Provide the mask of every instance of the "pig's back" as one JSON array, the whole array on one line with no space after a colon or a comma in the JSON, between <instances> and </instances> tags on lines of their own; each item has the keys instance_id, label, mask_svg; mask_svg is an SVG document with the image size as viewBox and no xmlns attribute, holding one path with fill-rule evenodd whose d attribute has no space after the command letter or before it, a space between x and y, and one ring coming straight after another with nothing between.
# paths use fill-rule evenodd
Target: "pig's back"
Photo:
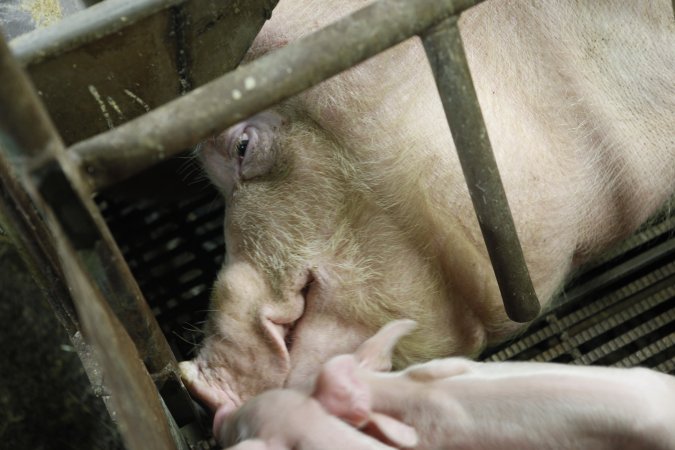
<instances>
[{"instance_id":1,"label":"pig's back","mask_svg":"<svg viewBox=\"0 0 675 450\"><path fill-rule=\"evenodd\" d=\"M462 34L487 126L528 262L541 296L547 297L560 281L547 278L559 268L577 264L633 230L665 202L675 188L675 25L669 1L628 2L616 1L575 2L488 2L467 13L461 23Z\"/></svg>"}]
</instances>

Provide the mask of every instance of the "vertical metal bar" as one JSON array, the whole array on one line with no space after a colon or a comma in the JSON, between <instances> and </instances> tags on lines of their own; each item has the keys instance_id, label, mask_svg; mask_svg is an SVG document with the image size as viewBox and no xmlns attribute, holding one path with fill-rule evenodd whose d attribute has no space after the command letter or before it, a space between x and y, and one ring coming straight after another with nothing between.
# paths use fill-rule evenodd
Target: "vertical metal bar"
<instances>
[{"instance_id":1,"label":"vertical metal bar","mask_svg":"<svg viewBox=\"0 0 675 450\"><path fill-rule=\"evenodd\" d=\"M487 133L467 62L455 16L447 19L427 31L422 37L424 46L433 71L460 161L503 300L507 315L516 322L526 322L536 318L540 308L527 268Z\"/></svg>"},{"instance_id":2,"label":"vertical metal bar","mask_svg":"<svg viewBox=\"0 0 675 450\"><path fill-rule=\"evenodd\" d=\"M83 325L84 333L89 344L94 346L96 358L104 373L104 384L111 393L110 401L116 413L115 418L126 446L131 450L187 450L187 447L180 437L172 434L171 430L175 428L170 416L166 414L164 406L153 382L142 362L133 342L107 303L103 295L87 272L85 266L54 217L48 217L47 221L55 235L55 242L71 292L75 298L88 300L75 302Z\"/></svg>"},{"instance_id":3,"label":"vertical metal bar","mask_svg":"<svg viewBox=\"0 0 675 450\"><path fill-rule=\"evenodd\" d=\"M61 141L32 87L3 41L0 60L0 128L5 134L0 142L19 178L29 175L42 200L47 203L61 223L81 258L86 260L88 269L95 274L99 286L138 347L140 353L151 372L158 373L175 364L175 359L158 325L96 206L93 202L77 169L66 155Z\"/></svg>"},{"instance_id":4,"label":"vertical metal bar","mask_svg":"<svg viewBox=\"0 0 675 450\"><path fill-rule=\"evenodd\" d=\"M30 83L0 35L0 166L5 167L12 178L16 178L32 201L31 205L23 205L23 209L36 207L49 233L51 253L57 255L88 341L94 343L106 373L122 434L130 449L176 449L178 443L170 433L169 417L163 412L162 402L131 340L105 302L105 297L117 296L127 300L125 305L143 317L135 336L144 333L154 340L151 347L144 346L146 361L165 377L177 376L175 359L151 314L139 314L143 305L149 310L139 291L95 206L87 196L78 174L67 157L61 141Z\"/></svg>"},{"instance_id":5,"label":"vertical metal bar","mask_svg":"<svg viewBox=\"0 0 675 450\"><path fill-rule=\"evenodd\" d=\"M36 212L31 206L30 200L13 175L9 164L0 151L0 225L25 264L33 279L42 291L60 323L71 339L79 329L75 308L71 300L58 263L58 259L53 250L48 232ZM2 139L2 131L0 131L0 139ZM0 148L4 145L0 140Z\"/></svg>"}]
</instances>

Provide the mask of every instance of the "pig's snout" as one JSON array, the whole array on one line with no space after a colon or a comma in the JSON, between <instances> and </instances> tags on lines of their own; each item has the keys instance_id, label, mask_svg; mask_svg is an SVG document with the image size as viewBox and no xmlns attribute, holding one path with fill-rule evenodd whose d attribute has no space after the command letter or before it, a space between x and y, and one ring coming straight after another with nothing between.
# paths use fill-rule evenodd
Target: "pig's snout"
<instances>
[{"instance_id":1,"label":"pig's snout","mask_svg":"<svg viewBox=\"0 0 675 450\"><path fill-rule=\"evenodd\" d=\"M295 335L292 330L303 315L305 303L305 287L313 281L311 273L301 272L282 300L276 300L259 270L247 263L237 263L229 266L220 274L215 286L211 307L214 312L207 323L206 336L197 357L180 365L183 379L191 394L213 413L216 413L216 420L222 422L227 415L240 407L243 402L265 390L283 386L291 372L290 341Z\"/></svg>"},{"instance_id":2,"label":"pig's snout","mask_svg":"<svg viewBox=\"0 0 675 450\"><path fill-rule=\"evenodd\" d=\"M207 374L214 369L204 369L199 362L191 361L184 361L179 364L181 376L189 391L201 402L212 411L216 411L222 409L221 415L228 411L234 411L241 405L242 401L236 393L230 388L228 383L221 380L215 380L213 375Z\"/></svg>"},{"instance_id":3,"label":"pig's snout","mask_svg":"<svg viewBox=\"0 0 675 450\"><path fill-rule=\"evenodd\" d=\"M213 435L216 436L225 420L241 405L241 400L235 395L228 394L221 384L211 384L206 380L202 371L198 363L191 361L184 361L178 364L181 371L181 376L191 394L195 397L211 410L216 412L213 419Z\"/></svg>"}]
</instances>

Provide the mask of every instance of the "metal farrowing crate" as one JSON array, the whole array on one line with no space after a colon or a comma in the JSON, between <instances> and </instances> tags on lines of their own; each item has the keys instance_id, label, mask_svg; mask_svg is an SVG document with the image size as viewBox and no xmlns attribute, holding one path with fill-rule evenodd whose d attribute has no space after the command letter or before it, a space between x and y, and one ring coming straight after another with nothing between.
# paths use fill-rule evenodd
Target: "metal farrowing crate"
<instances>
[{"instance_id":1,"label":"metal farrowing crate","mask_svg":"<svg viewBox=\"0 0 675 450\"><path fill-rule=\"evenodd\" d=\"M277 1L269 0L220 2L215 0L108 0L67 17L53 27L27 34L0 48L0 189L0 224L31 269L32 275L47 293L56 315L74 342L93 381L104 372L111 398L107 405L118 421L129 449L207 448L208 436L179 378L175 360L186 357L198 335L194 328L205 316L211 282L223 259L222 204L211 188L196 192L176 177L175 168L186 161L173 158L209 135L316 84L412 36L421 36L433 69L470 190L479 183L491 193L473 198L508 312L515 321L530 321L539 310L498 175L484 127L457 29L457 15L480 1L381 0L309 36L233 71ZM520 337L482 354L488 360L519 359L627 366L641 364L675 374L675 220L667 213L600 260L587 267L562 293L559 305L534 322ZM156 188L169 174L176 179L175 189ZM460 89L470 93L464 97L447 95ZM90 346L99 356L96 361L88 356ZM81 329L89 338L83 343Z\"/></svg>"}]
</instances>

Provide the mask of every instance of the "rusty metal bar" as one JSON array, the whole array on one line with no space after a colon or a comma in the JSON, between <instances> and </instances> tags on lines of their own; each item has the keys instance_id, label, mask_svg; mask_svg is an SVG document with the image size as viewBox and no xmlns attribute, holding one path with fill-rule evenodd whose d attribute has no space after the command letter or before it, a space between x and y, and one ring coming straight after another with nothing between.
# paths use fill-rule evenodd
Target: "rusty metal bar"
<instances>
[{"instance_id":1,"label":"rusty metal bar","mask_svg":"<svg viewBox=\"0 0 675 450\"><path fill-rule=\"evenodd\" d=\"M78 329L78 323L76 313L59 267L58 260L53 250L47 229L33 208L26 192L21 188L12 171L9 163L0 151L0 226L24 262L33 279L42 291L60 323L72 339ZM4 139L0 129L0 141Z\"/></svg>"},{"instance_id":2,"label":"rusty metal bar","mask_svg":"<svg viewBox=\"0 0 675 450\"><path fill-rule=\"evenodd\" d=\"M26 77L14 59L4 41L0 38L0 155L4 167L19 180L33 202L29 205L22 205L24 209L36 208L50 235L53 253L57 256L72 294L72 298L89 340L94 342L109 376L118 419L129 448L177 448L170 432L168 418L162 411L162 403L155 389L146 389L152 382L127 334L108 310L103 298L122 300L114 303L121 315L137 322L130 330L146 364L155 373L166 379L178 378L175 360L168 346L95 205L84 193L81 176L66 155L61 141ZM145 393L139 403L139 392ZM140 339L150 339L149 345Z\"/></svg>"},{"instance_id":3,"label":"rusty metal bar","mask_svg":"<svg viewBox=\"0 0 675 450\"><path fill-rule=\"evenodd\" d=\"M12 135L20 135L22 143L33 154L50 140L50 132L41 126L41 122L26 122L22 120L27 116L31 106L21 100L19 93L25 89L21 79L12 71L11 54L4 52L4 41L0 34L0 106L0 150L5 150L0 155L0 220L15 247L27 266L33 278L45 295L57 318L71 338L78 329L77 317L61 272L49 232L33 206L28 195L17 180L17 174L10 159L10 146L13 146Z\"/></svg>"},{"instance_id":4,"label":"rusty metal bar","mask_svg":"<svg viewBox=\"0 0 675 450\"><path fill-rule=\"evenodd\" d=\"M507 315L516 322L528 322L538 315L540 308L528 271L485 126L462 44L456 17L450 17L423 34L423 43L432 68L460 161L503 300Z\"/></svg>"},{"instance_id":5,"label":"rusty metal bar","mask_svg":"<svg viewBox=\"0 0 675 450\"><path fill-rule=\"evenodd\" d=\"M70 154L84 169L91 187L95 191L127 178L160 161L190 147L240 120L258 112L300 92L428 28L446 17L462 11L482 0L379 0L374 3L335 23L235 70L179 99L175 100L117 128L73 145Z\"/></svg>"},{"instance_id":6,"label":"rusty metal bar","mask_svg":"<svg viewBox=\"0 0 675 450\"><path fill-rule=\"evenodd\" d=\"M0 57L0 105L0 125L6 133L3 144L18 178L31 174L32 181L39 191L40 198L47 202L65 228L81 258L86 259L91 271L96 274L103 290L112 301L112 306L129 331L151 372L156 373L161 372L176 361L156 321L143 297L95 204L87 195L79 174L65 154L62 143L27 79L8 50L3 45ZM12 145L11 139L16 140L17 145Z\"/></svg>"},{"instance_id":7,"label":"rusty metal bar","mask_svg":"<svg viewBox=\"0 0 675 450\"><path fill-rule=\"evenodd\" d=\"M54 234L55 241L65 274L74 297L81 300L76 302L78 313L81 318L86 339L94 348L97 359L105 375L104 384L111 393L110 401L114 408L116 421L126 446L129 450L188 450L187 445L176 435L172 435L169 415L165 414L163 403L139 356L135 345L107 303L103 295L92 278L88 276L86 265L71 245L59 223L54 217L48 217L48 222Z\"/></svg>"}]
</instances>

